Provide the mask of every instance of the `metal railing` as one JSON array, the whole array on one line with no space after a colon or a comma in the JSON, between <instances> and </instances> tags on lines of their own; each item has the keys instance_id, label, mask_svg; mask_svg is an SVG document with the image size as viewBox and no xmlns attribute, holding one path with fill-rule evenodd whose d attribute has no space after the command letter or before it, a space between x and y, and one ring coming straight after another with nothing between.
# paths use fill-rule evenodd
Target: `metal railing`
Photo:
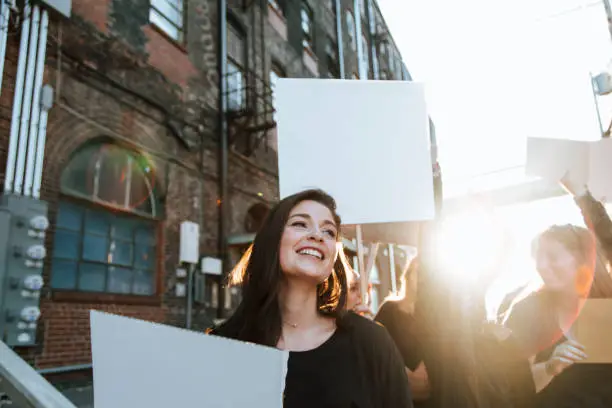
<instances>
[{"instance_id":1,"label":"metal railing","mask_svg":"<svg viewBox=\"0 0 612 408\"><path fill-rule=\"evenodd\" d=\"M0 407L23 408L76 408L74 404L55 388L46 380L32 367L3 342L0 341Z\"/></svg>"}]
</instances>

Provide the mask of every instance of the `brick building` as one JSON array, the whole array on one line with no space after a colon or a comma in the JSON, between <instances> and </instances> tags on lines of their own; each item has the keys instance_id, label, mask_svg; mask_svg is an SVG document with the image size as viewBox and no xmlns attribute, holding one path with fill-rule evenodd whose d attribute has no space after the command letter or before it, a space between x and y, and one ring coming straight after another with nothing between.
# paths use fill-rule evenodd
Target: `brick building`
<instances>
[{"instance_id":1,"label":"brick building","mask_svg":"<svg viewBox=\"0 0 612 408\"><path fill-rule=\"evenodd\" d=\"M45 237L44 285L40 300L41 317L37 326L36 346L15 348L23 357L55 383L89 381L91 374L88 311L93 308L148 320L183 326L186 314L184 293L177 289L185 280L177 274L180 222L191 221L200 226L200 254L219 258L226 249L233 263L248 244L270 206L278 199L276 141L273 107L273 86L279 76L411 80L374 0L227 0L227 11L219 14L219 0L73 0L70 18L53 11L41 6L40 16L20 0L10 14L0 100L0 180L7 195L37 197L47 203L50 226ZM214 317L228 313L236 294L224 291L217 276L197 277L192 321L195 329L207 326ZM30 183L19 175L19 136L26 137L29 115L40 124L37 136L45 156L39 180ZM36 72L25 74L24 35L32 39L47 27L34 61L41 61L41 81L36 82ZM45 129L33 115L42 88L53 89L53 103ZM29 95L33 95L32 112L23 110ZM36 152L35 148L24 155L25 168ZM227 48L227 58L220 61L220 50Z\"/></svg>"}]
</instances>

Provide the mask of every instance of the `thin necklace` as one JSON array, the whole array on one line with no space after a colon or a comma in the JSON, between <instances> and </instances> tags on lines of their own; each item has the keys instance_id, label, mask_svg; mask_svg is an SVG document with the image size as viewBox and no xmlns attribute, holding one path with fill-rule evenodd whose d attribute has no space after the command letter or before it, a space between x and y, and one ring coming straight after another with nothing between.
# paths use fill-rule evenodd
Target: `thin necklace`
<instances>
[{"instance_id":1,"label":"thin necklace","mask_svg":"<svg viewBox=\"0 0 612 408\"><path fill-rule=\"evenodd\" d=\"M284 324L289 326L293 328L297 328L298 326L298 324L294 323L292 323L284 322Z\"/></svg>"}]
</instances>

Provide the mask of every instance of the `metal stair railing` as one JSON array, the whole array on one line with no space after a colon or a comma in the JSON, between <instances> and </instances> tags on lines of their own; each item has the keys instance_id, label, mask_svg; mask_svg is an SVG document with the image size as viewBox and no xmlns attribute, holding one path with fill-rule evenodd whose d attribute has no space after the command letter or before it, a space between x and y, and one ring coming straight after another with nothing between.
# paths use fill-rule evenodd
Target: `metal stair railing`
<instances>
[{"instance_id":1,"label":"metal stair railing","mask_svg":"<svg viewBox=\"0 0 612 408\"><path fill-rule=\"evenodd\" d=\"M76 408L74 404L63 395L46 380L32 367L3 342L0 340L0 407L21 408Z\"/></svg>"}]
</instances>

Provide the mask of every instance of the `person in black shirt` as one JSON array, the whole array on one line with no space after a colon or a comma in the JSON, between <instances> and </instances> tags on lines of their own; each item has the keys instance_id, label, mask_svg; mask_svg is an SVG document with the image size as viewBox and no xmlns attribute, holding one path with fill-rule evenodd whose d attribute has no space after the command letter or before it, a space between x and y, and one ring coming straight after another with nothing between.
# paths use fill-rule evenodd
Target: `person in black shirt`
<instances>
[{"instance_id":1,"label":"person in black shirt","mask_svg":"<svg viewBox=\"0 0 612 408\"><path fill-rule=\"evenodd\" d=\"M346 311L348 265L341 253L339 228L341 224L333 198L320 190L308 190L283 199L272 209L250 248L232 273L230 283L242 285L242 300L234 314L220 326L209 331L211 334L290 351L284 394L284 408L401 408L412 407L409 384L399 352L384 328L362 317Z\"/></svg>"},{"instance_id":2,"label":"person in black shirt","mask_svg":"<svg viewBox=\"0 0 612 408\"><path fill-rule=\"evenodd\" d=\"M538 271L544 280L544 287L515 305L506 323L520 340L524 351L531 356L533 376L538 390L537 406L545 408L586 407L600 408L612 406L612 364L575 364L586 357L588 353L581 345L566 337L565 333L571 333L571 325L580 308L581 298L612 298L612 278L606 266L612 254L612 223L603 205L595 200L585 188L573 182L569 174L561 181L566 189L573 194L587 224L594 234L583 228L571 225L553 226L539 236L535 242L535 254Z\"/></svg>"},{"instance_id":3,"label":"person in black shirt","mask_svg":"<svg viewBox=\"0 0 612 408\"><path fill-rule=\"evenodd\" d=\"M408 268L402 273L400 289L398 293L389 297L384 301L374 319L386 328L400 351L407 370L407 374L409 379L415 407L425 407L423 401L428 400L430 393L430 386L426 368L419 350L419 340L414 315L415 304L416 300L417 270L418 258L414 258L410 263Z\"/></svg>"}]
</instances>

